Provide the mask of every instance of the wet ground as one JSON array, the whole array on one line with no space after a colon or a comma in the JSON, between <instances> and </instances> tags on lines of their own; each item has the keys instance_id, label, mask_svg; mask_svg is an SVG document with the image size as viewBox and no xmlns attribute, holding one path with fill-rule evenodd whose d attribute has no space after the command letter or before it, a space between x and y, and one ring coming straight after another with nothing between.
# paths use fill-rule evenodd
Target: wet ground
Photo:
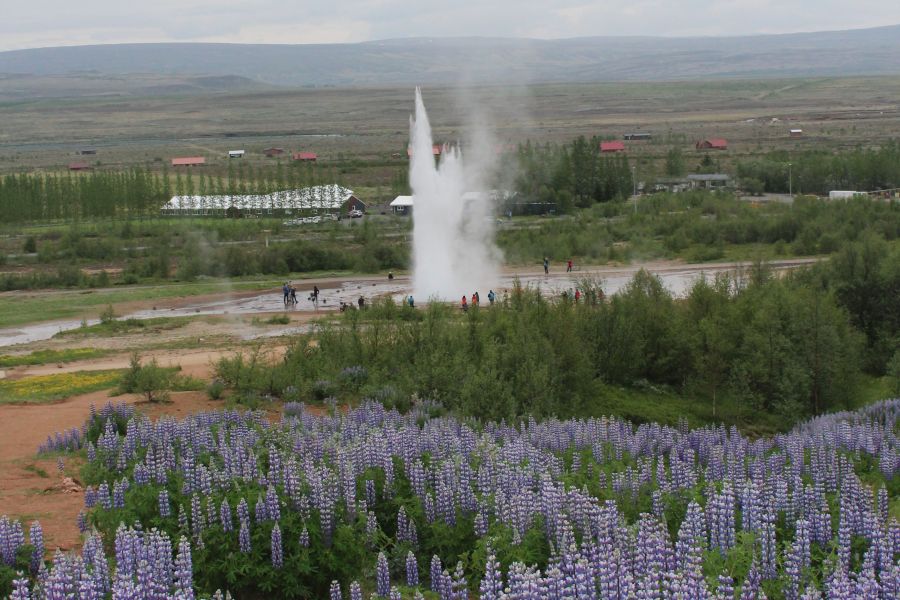
<instances>
[{"instance_id":1,"label":"wet ground","mask_svg":"<svg viewBox=\"0 0 900 600\"><path fill-rule=\"evenodd\" d=\"M547 275L532 270L510 269L500 277L495 290L500 294L513 287L516 278L525 286L536 287L549 296L573 289L586 278L601 282L606 295L613 294L623 289L639 269L644 268L660 277L664 285L676 296L684 296L696 280L702 276L713 278L720 273L747 270L749 263L680 264L663 262L621 267L598 267L565 273L564 267L559 267ZM319 303L310 301L306 288L298 293L298 303L289 307L288 311L311 314L338 311L341 301L355 305L361 296L370 301L376 297L390 296L401 302L411 291L411 280L405 276L391 280L364 278L329 281L320 285ZM169 308L152 308L136 310L126 314L123 318L146 319L161 317L175 317L211 315L254 315L285 311L280 290L268 290L253 294L244 294L234 297L189 300ZM49 339L59 332L80 327L82 320L68 320L34 324L0 331L0 346L8 346ZM291 325L246 335L245 339L283 335L308 331L308 325ZM787 270L811 263L817 259L799 259L769 263L773 270ZM85 321L89 326L98 322L94 319ZM304 282L304 288L311 287L312 282ZM479 290L485 296L487 290ZM469 294L476 290L465 290Z\"/></svg>"}]
</instances>

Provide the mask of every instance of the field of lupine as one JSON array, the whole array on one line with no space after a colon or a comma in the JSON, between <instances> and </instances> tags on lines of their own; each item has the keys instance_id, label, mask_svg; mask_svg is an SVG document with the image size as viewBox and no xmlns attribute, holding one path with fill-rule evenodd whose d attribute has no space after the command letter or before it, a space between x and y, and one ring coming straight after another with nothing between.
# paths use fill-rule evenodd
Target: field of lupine
<instances>
[{"instance_id":1,"label":"field of lupine","mask_svg":"<svg viewBox=\"0 0 900 600\"><path fill-rule=\"evenodd\" d=\"M614 418L511 423L462 420L443 414L438 405L420 404L404 415L370 402L348 412L318 416L297 403L285 405L281 421L273 422L260 413L222 411L154 422L122 405L95 411L82 429L49 438L41 453L84 453L85 509L78 521L86 537L81 554L59 554L45 563L40 525L0 520L0 581L15 599L142 599L207 597L266 598L437 598L446 599L765 598L900 599L900 448L898 444L899 399L854 412L819 417L771 439L748 439L734 429L636 425Z\"/></svg>"}]
</instances>

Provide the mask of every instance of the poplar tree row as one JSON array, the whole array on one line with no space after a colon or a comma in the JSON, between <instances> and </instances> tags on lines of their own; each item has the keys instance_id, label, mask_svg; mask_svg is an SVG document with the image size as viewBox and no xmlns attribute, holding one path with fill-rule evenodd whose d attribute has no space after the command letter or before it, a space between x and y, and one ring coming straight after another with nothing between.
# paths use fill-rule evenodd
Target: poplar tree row
<instances>
[{"instance_id":1,"label":"poplar tree row","mask_svg":"<svg viewBox=\"0 0 900 600\"><path fill-rule=\"evenodd\" d=\"M0 178L0 212L5 223L48 222L70 222L93 219L145 218L158 215L161 207L173 196L197 196L263 194L315 185L336 183L334 171L311 165L284 165L280 162L272 166L259 167L229 164L227 171L155 171L145 167L116 171L101 170L85 172L10 174Z\"/></svg>"}]
</instances>

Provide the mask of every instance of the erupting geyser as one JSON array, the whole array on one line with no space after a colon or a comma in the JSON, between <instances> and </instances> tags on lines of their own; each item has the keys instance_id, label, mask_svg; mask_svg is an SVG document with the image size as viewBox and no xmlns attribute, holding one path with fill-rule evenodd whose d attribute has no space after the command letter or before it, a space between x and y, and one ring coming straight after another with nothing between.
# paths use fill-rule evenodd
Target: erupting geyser
<instances>
[{"instance_id":1,"label":"erupting geyser","mask_svg":"<svg viewBox=\"0 0 900 600\"><path fill-rule=\"evenodd\" d=\"M459 300L462 295L470 295L476 291L484 298L489 288L496 286L499 272L499 253L494 243L493 215L494 211L492 194L483 191L488 164L467 164L458 147L445 147L436 165L431 130L419 88L415 89L415 116L410 121L411 154L409 178L414 200L413 217L414 224L413 241L413 288L415 296L422 299Z\"/></svg>"}]
</instances>

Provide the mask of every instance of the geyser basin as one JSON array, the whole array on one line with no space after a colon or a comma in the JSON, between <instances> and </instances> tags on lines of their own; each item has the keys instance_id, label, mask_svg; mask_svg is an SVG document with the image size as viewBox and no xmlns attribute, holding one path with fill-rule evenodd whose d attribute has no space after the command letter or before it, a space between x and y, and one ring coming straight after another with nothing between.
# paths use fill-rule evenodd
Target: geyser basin
<instances>
[{"instance_id":1,"label":"geyser basin","mask_svg":"<svg viewBox=\"0 0 900 600\"><path fill-rule=\"evenodd\" d=\"M499 273L499 253L494 242L494 204L491 194L471 192L483 188L491 165L467 163L458 147L445 147L437 163L434 158L432 133L420 90L415 88L415 116L410 121L411 154L409 178L414 200L413 217L414 224L413 241L413 294L421 299L457 300L478 290L483 298L491 287L497 285Z\"/></svg>"}]
</instances>

